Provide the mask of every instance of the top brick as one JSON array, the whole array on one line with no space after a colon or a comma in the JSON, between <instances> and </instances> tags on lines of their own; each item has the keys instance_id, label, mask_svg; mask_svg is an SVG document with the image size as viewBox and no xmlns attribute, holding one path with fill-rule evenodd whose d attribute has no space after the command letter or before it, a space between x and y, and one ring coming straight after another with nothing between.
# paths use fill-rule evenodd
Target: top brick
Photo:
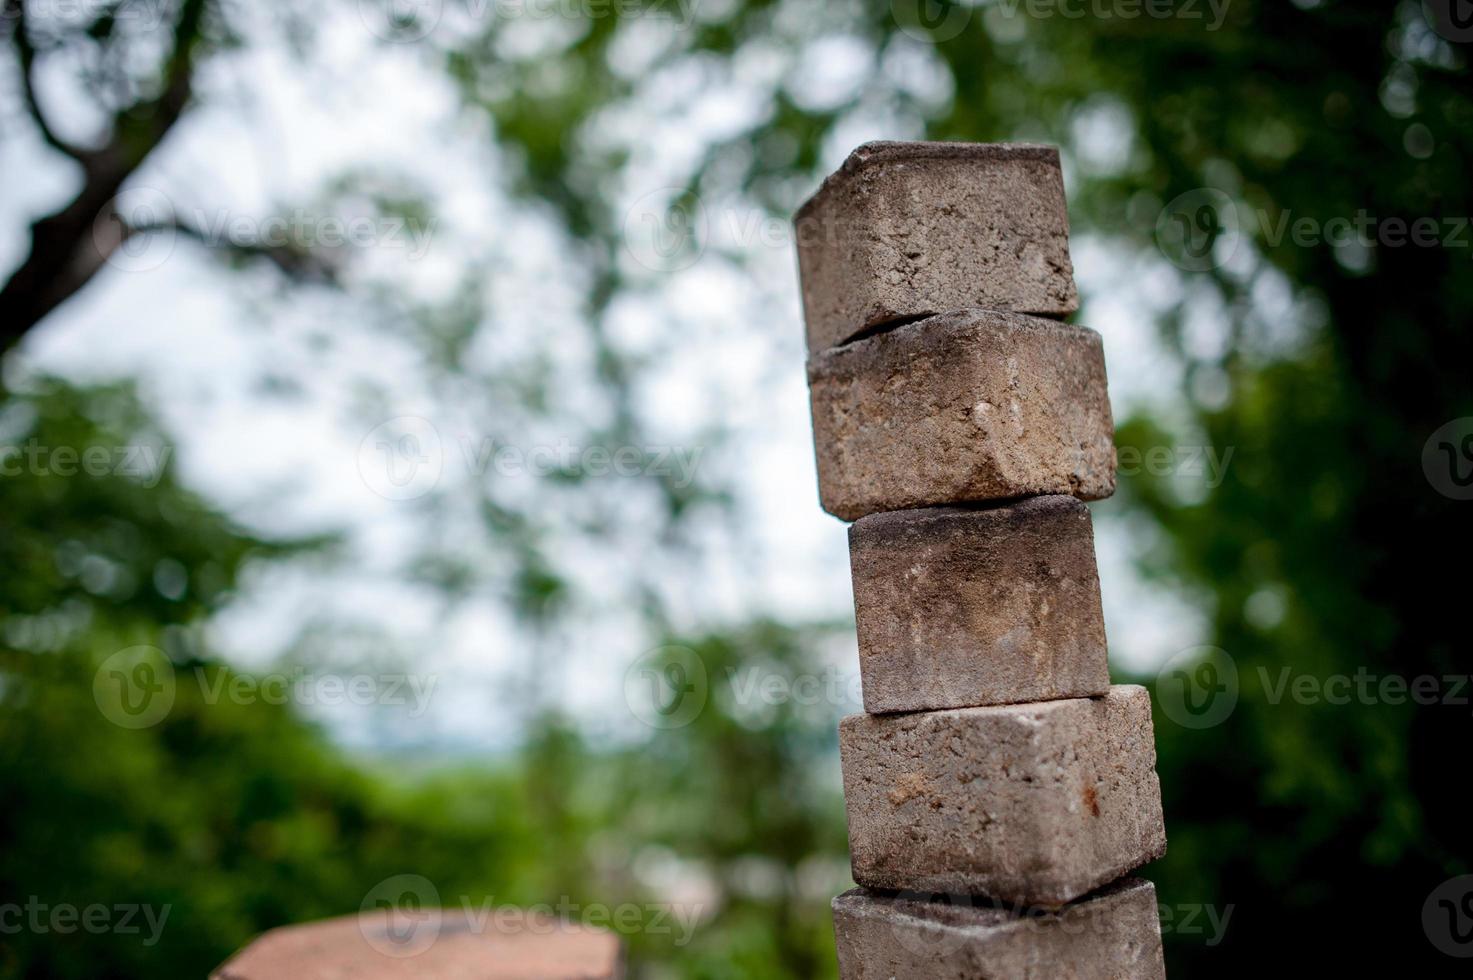
<instances>
[{"instance_id":1,"label":"top brick","mask_svg":"<svg viewBox=\"0 0 1473 980\"><path fill-rule=\"evenodd\" d=\"M809 352L814 353L839 345L884 323L965 308L998 310L1059 317L1075 312L1079 306L1068 248L1068 222L1058 153L1055 147L1027 144L982 144L939 142L874 142L861 145L797 212L795 224Z\"/></svg>"}]
</instances>

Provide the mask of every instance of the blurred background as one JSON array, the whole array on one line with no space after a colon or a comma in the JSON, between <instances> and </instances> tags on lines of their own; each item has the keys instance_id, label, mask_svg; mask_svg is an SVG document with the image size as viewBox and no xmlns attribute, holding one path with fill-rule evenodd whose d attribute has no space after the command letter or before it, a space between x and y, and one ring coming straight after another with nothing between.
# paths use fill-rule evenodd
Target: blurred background
<instances>
[{"instance_id":1,"label":"blurred background","mask_svg":"<svg viewBox=\"0 0 1473 980\"><path fill-rule=\"evenodd\" d=\"M1473 851L1463 794L1470 716L1464 600L1473 460L1470 14L1464 0L991 0L974 4L709 0L0 0L0 283L0 977L201 976L264 928L370 908L383 895L473 909L544 904L587 922L618 909L637 978L833 977L830 899L849 884L835 723L859 707L844 528L817 508L790 214L854 146L868 139L1032 140L1062 147L1084 322L1105 338L1122 469L1117 497L1094 506L1114 674L1151 685L1171 853L1154 866L1171 972L1231 977L1269 963L1362 969L1383 952L1412 976L1463 975L1473 935Z\"/></svg>"}]
</instances>

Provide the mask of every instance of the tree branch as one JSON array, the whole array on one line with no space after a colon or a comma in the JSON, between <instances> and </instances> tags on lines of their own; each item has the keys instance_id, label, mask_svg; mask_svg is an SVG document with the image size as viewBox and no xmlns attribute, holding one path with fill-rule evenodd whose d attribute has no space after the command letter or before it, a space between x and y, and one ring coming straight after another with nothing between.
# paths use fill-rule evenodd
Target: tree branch
<instances>
[{"instance_id":1,"label":"tree branch","mask_svg":"<svg viewBox=\"0 0 1473 980\"><path fill-rule=\"evenodd\" d=\"M159 233L177 233L226 258L268 261L290 280L338 286L340 264L332 259L333 253L321 249L292 244L275 245L261 242L219 241L194 224L176 216L136 226L124 226L117 247L134 238Z\"/></svg>"},{"instance_id":2,"label":"tree branch","mask_svg":"<svg viewBox=\"0 0 1473 980\"><path fill-rule=\"evenodd\" d=\"M48 257L56 250L51 247L34 248L26 261L0 292L0 352L9 349L22 338L28 329L82 289L125 243L142 236L166 233L182 235L224 259L267 261L293 282L338 286L340 266L332 252L299 245L217 240L202 229L176 216L133 226L122 218L109 200L87 229L84 241L73 244L68 261L53 265ZM66 219L65 213L37 222L41 240L49 237L44 228L46 222Z\"/></svg>"},{"instance_id":3,"label":"tree branch","mask_svg":"<svg viewBox=\"0 0 1473 980\"><path fill-rule=\"evenodd\" d=\"M29 33L24 0L3 0L5 12L14 16L16 49L21 61L27 107L49 144L83 164L84 183L72 201L61 209L32 223L31 248L26 258L0 290L0 353L12 347L47 315L86 285L129 234L125 233L107 248L108 233L103 229L103 218L115 218L114 198L178 122L192 98L194 68L210 0L182 0L172 31L172 46L163 65L162 89L157 96L115 114L109 140L97 151L72 147L53 133L40 110L32 78L37 53ZM288 256L281 255L277 264L286 266Z\"/></svg>"},{"instance_id":4,"label":"tree branch","mask_svg":"<svg viewBox=\"0 0 1473 980\"><path fill-rule=\"evenodd\" d=\"M87 165L90 152L74 145L59 137L51 127L39 103L35 82L36 50L29 34L29 23L25 0L4 0L5 18L13 22L12 33L20 70L23 101L29 115L48 145L83 165Z\"/></svg>"}]
</instances>

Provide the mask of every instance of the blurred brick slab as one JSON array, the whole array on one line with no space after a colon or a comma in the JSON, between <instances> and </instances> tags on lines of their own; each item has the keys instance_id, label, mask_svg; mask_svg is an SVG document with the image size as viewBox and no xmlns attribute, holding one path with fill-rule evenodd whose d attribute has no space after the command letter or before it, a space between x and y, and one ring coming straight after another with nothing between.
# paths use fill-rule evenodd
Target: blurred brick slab
<instances>
[{"instance_id":1,"label":"blurred brick slab","mask_svg":"<svg viewBox=\"0 0 1473 980\"><path fill-rule=\"evenodd\" d=\"M1165 974L1155 887L1140 879L1126 879L1054 912L1025 912L984 906L959 897L890 895L857 888L834 899L833 906L841 980L1149 980L1164 980Z\"/></svg>"},{"instance_id":2,"label":"blurred brick slab","mask_svg":"<svg viewBox=\"0 0 1473 980\"><path fill-rule=\"evenodd\" d=\"M482 921L473 921L461 910L428 909L414 914L377 912L272 930L261 936L212 974L213 980L459 980L616 980L623 976L619 938L611 934L550 919L518 918L515 928L499 928L495 912Z\"/></svg>"},{"instance_id":3,"label":"blurred brick slab","mask_svg":"<svg viewBox=\"0 0 1473 980\"><path fill-rule=\"evenodd\" d=\"M828 512L848 521L876 512L1064 493L1090 501L1111 495L1115 486L1114 436L1101 339L1093 330L1015 313L964 310L923 319L812 357L808 369L821 502Z\"/></svg>"},{"instance_id":4,"label":"blurred brick slab","mask_svg":"<svg viewBox=\"0 0 1473 980\"><path fill-rule=\"evenodd\" d=\"M1079 307L1068 248L1068 222L1058 153L1055 147L1024 144L979 144L936 142L873 142L858 147L796 215L795 226L810 354L837 346L865 330L888 321L966 308L984 308L1054 316L1071 314Z\"/></svg>"},{"instance_id":5,"label":"blurred brick slab","mask_svg":"<svg viewBox=\"0 0 1473 980\"><path fill-rule=\"evenodd\" d=\"M848 529L865 711L872 713L930 710L1101 695L1109 690L1106 641L1091 521L1087 506L1072 497L1053 495L991 508L936 508L891 512L864 517Z\"/></svg>"},{"instance_id":6,"label":"blurred brick slab","mask_svg":"<svg viewBox=\"0 0 1473 980\"><path fill-rule=\"evenodd\" d=\"M841 722L840 745L854 880L866 887L980 895L1023 906L1060 906L1162 855L1166 847L1148 693L1140 686L1115 685L1105 697L896 715L853 715Z\"/></svg>"}]
</instances>

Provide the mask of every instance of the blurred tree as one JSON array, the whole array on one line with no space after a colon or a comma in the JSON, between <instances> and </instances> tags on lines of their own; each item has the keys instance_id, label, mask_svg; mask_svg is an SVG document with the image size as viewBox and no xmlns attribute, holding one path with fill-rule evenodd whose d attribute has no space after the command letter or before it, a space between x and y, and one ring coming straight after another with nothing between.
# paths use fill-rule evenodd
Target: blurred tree
<instances>
[{"instance_id":1,"label":"blurred tree","mask_svg":"<svg viewBox=\"0 0 1473 980\"><path fill-rule=\"evenodd\" d=\"M84 287L130 239L166 231L183 234L234 257L267 259L294 278L331 280L332 269L319 254L293 244L217 240L176 212L156 215L144 225L123 216L115 207L118 194L168 136L192 103L196 68L211 52L235 42L224 13L229 4L200 0L178 0L163 58L153 59L158 40L150 29L139 29L137 12L126 2L99 4L94 17L50 4L32 5L25 0L2 0L0 27L8 33L14 53L24 109L47 146L76 165L81 178L73 198L61 208L31 225L29 252L0 289L0 351L7 350L54 309ZM69 65L95 101L99 116L108 119L104 134L84 146L62 136L49 120L37 82L48 59ZM39 23L28 7L41 6L47 13Z\"/></svg>"},{"instance_id":2,"label":"blurred tree","mask_svg":"<svg viewBox=\"0 0 1473 980\"><path fill-rule=\"evenodd\" d=\"M822 899L800 891L800 869L843 867L838 792L813 778L826 766L832 715L820 719L797 703L757 704L730 677L738 665L800 675L817 636L774 624L694 642L714 684L692 725L658 733L647 746L597 750L553 717L536 724L523 756L502 763L421 771L423 760L367 766L346 757L288 706L221 693L260 682L223 665L204 648L205 617L225 603L248 564L321 553L332 541L264 542L233 526L178 483L165 453L138 471L123 471L116 447L169 446L126 388L79 390L48 381L9 393L0 430L22 453L7 453L0 492L0 715L0 906L0 977L202 975L264 928L353 912L378 883L407 872L430 879L444 904L479 914L503 905L570 907L575 918L632 905L641 925L628 936L646 968L679 966L686 975L771 975L807 962L806 976L832 973ZM704 890L674 915L631 867L661 860L677 854L685 878L729 876L743 859L762 859L777 880L775 894ZM150 694L113 687L114 665L141 646L155 651L162 712L131 721L123 699ZM55 459L30 463L23 447L106 451L110 466L75 472ZM105 906L107 928L81 928L83 912ZM692 948L687 925L703 924Z\"/></svg>"},{"instance_id":3,"label":"blurred tree","mask_svg":"<svg viewBox=\"0 0 1473 980\"><path fill-rule=\"evenodd\" d=\"M1171 445L1182 433L1235 453L1223 484L1191 499L1146 474L1125 482L1122 497L1167 532L1147 570L1199 597L1212 617L1207 642L1227 650L1240 678L1238 709L1219 727L1194 730L1157 718L1172 853L1154 871L1165 904L1234 907L1225 942L1208 948L1197 935L1168 934L1170 967L1200 976L1238 975L1273 947L1279 962L1347 970L1366 961L1360 945L1341 941L1353 894L1376 915L1379 941L1421 976L1453 971L1422 934L1419 909L1438 882L1469 867L1451 748L1467 735L1466 707L1385 703L1305 704L1272 696L1279 673L1419 677L1467 673L1454 610L1461 579L1425 556L1467 550L1468 523L1421 470L1434 431L1473 412L1465 379L1473 295L1466 224L1473 117L1465 39L1436 16L1446 3L1168 3L1146 17L1133 5L1008 4L788 3L623 7L544 31L469 3L439 24L384 17L459 86L467 116L487 121L521 195L555 216L572 243L566 277L579 288L598 386L613 409L588 425L591 444L642 445L635 394L642 365L608 329L616 301L669 285L627 257L626 211L651 178L676 185L668 231L690 201L787 217L834 156L865 135L1049 139L1064 146L1077 232L1104 244L1127 271L1166 286L1152 315L1181 361L1184 418L1122 420L1123 444ZM715 877L728 903L690 956L638 942L653 958L699 976L826 972L823 902L794 885L800 855L838 851L836 814L811 783L817 730L717 713L651 739L633 786L652 793L627 805L630 824L566 786L609 800L603 765L537 696L529 697L529 768L496 790L556 830L525 852L460 826L441 827L407 850L431 865L448 850L541 855L510 877L530 894L567 887L601 827L662 844ZM603 535L629 517L633 496L660 504L639 531L672 552L688 541L692 515L724 507L729 487L653 479L608 495L573 474L530 504L474 488L485 539L433 532L415 572L459 601L505 601L540 638L537 654L555 653L579 600L548 532L546 513L567 509ZM544 377L492 377L465 369L463 355L491 318L479 299L461 297L439 309L394 308L397 326L424 346L434 382L483 418L542 419L568 391ZM11 279L3 308L7 345L85 282L73 261L120 182L146 159L132 146L124 164L34 230L32 256ZM180 110L181 69L218 49L227 33L191 41L212 5L183 2L172 21L171 57L149 74L141 146L155 147ZM761 107L687 152L665 154L631 113L642 104L687 112L708 92L741 92ZM65 538L45 539L8 583L7 638L37 616L61 623L76 588L50 567ZM44 481L6 485L18 528L63 527L120 506ZM801 654L804 633L738 624L692 644L713 665ZM132 629L103 630L87 645L86 685L96 657L182 620L140 591L129 598ZM215 948L283 915L345 905L325 884L322 901L265 908L216 892L236 926L210 933ZM9 0L11 41L27 80L50 32ZM631 569L651 644L671 633L659 584ZM1318 230L1366 214L1372 222L1369 241L1279 233L1305 218ZM87 692L76 687L72 706L22 717L52 749ZM45 831L54 803L8 808L7 842ZM191 529L176 536L215 543L209 559L224 568L262 543ZM718 261L749 267L752 290L766 287L750 249L714 239L695 243ZM851 85L820 85L810 70L838 45L857 66ZM1439 222L1436 247L1411 246L1387 231L1425 217ZM5 703L15 707L19 680L53 662L28 653L6 672ZM103 52L113 35L102 18L65 37ZM33 86L25 88L31 117L56 152L78 159L48 128ZM11 754L10 777L44 793L38 772ZM1191 238L1187 252L1157 229L1181 218ZM427 508L432 527L464 502L434 497ZM94 806L71 811L89 827L108 827ZM1204 345L1203 320L1225 335ZM136 126L123 112L112 139ZM206 888L213 863L194 864Z\"/></svg>"}]
</instances>

